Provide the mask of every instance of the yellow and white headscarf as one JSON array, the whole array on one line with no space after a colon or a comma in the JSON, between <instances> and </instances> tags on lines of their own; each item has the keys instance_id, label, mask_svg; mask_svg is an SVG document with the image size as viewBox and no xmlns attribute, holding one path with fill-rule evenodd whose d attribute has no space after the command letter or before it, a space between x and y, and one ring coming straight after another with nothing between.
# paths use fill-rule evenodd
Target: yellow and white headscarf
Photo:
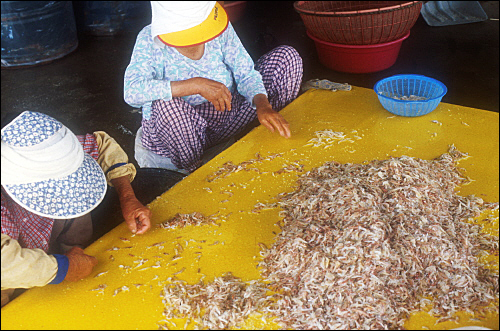
<instances>
[{"instance_id":1,"label":"yellow and white headscarf","mask_svg":"<svg viewBox=\"0 0 500 331\"><path fill-rule=\"evenodd\" d=\"M179 47L188 47L204 43L215 38L224 32L228 25L229 20L227 14L222 6L215 1L151 1L152 13L152 17L151 30L153 39L157 39L168 46Z\"/></svg>"}]
</instances>

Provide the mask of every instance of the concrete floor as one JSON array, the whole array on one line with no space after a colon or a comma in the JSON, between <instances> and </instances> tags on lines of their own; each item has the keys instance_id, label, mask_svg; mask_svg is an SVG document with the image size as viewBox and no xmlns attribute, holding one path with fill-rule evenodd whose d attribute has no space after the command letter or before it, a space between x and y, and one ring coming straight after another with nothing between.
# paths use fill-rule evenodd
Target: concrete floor
<instances>
[{"instance_id":1,"label":"concrete floor","mask_svg":"<svg viewBox=\"0 0 500 331\"><path fill-rule=\"evenodd\" d=\"M285 44L295 47L302 56L304 63L304 81L315 78L328 79L332 81L370 88L380 79L396 74L405 73L423 74L441 80L449 89L444 102L499 112L499 20L499 3L495 1L481 1L482 6L490 18L496 19L478 23L441 27L429 27L420 15L409 38L404 41L396 64L387 70L371 74L347 74L330 70L319 63L314 43L306 35L306 31L299 15L295 12L292 1L249 1L244 16L233 25L242 42L254 60L275 46ZM1 119L4 126L4 119L26 110L40 111L57 118L77 134L82 134L99 130L105 130L121 144L133 163L133 148L134 134L140 125L141 115L123 101L123 78L125 69L129 62L137 34L150 20L149 3L143 10L137 12L137 17L129 19L122 32L112 37L99 37L79 33L79 45L76 50L63 58L44 65L27 68L1 70Z\"/></svg>"}]
</instances>

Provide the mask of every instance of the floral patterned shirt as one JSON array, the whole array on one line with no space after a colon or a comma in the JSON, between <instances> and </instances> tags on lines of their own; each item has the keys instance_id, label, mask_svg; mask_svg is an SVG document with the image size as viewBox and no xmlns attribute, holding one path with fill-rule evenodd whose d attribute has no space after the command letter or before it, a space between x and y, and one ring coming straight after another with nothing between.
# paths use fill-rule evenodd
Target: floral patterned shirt
<instances>
[{"instance_id":1,"label":"floral patterned shirt","mask_svg":"<svg viewBox=\"0 0 500 331\"><path fill-rule=\"evenodd\" d=\"M137 37L130 63L125 71L124 84L124 100L133 107L142 107L143 117L149 120L152 102L159 99L172 100L170 82L184 80L195 77L202 77L223 83L233 94L235 89L253 105L253 97L258 94L267 94L260 73L255 70L253 61L243 46L230 23L227 28L219 37L205 43L204 55L198 60L192 60L179 53L174 47L167 46L152 38L150 25L144 27ZM197 94L183 97L192 107L208 101L201 95Z\"/></svg>"}]
</instances>

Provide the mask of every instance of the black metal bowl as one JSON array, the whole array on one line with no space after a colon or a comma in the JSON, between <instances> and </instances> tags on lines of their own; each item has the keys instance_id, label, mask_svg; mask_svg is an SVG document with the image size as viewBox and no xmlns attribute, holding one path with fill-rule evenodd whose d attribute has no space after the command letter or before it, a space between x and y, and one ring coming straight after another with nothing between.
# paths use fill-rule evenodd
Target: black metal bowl
<instances>
[{"instance_id":1,"label":"black metal bowl","mask_svg":"<svg viewBox=\"0 0 500 331\"><path fill-rule=\"evenodd\" d=\"M133 188L137 198L144 204L148 204L156 198L168 190L184 178L186 175L175 171L158 168L138 168L136 177L132 183Z\"/></svg>"}]
</instances>

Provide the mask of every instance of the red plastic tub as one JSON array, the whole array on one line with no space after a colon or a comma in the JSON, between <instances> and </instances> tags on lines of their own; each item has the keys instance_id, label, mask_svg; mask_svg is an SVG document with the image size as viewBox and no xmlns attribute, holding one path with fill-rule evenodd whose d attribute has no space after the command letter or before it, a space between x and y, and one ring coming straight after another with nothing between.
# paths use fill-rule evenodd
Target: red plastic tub
<instances>
[{"instance_id":1,"label":"red plastic tub","mask_svg":"<svg viewBox=\"0 0 500 331\"><path fill-rule=\"evenodd\" d=\"M247 3L247 1L225 1L223 6L232 24L238 21L243 16Z\"/></svg>"},{"instance_id":2,"label":"red plastic tub","mask_svg":"<svg viewBox=\"0 0 500 331\"><path fill-rule=\"evenodd\" d=\"M313 36L307 30L307 35L314 40L320 62L327 67L336 71L352 73L369 73L381 71L390 67L396 62L403 40L409 37L410 32L398 39L390 42L370 45L354 45L336 44L321 40Z\"/></svg>"}]
</instances>

